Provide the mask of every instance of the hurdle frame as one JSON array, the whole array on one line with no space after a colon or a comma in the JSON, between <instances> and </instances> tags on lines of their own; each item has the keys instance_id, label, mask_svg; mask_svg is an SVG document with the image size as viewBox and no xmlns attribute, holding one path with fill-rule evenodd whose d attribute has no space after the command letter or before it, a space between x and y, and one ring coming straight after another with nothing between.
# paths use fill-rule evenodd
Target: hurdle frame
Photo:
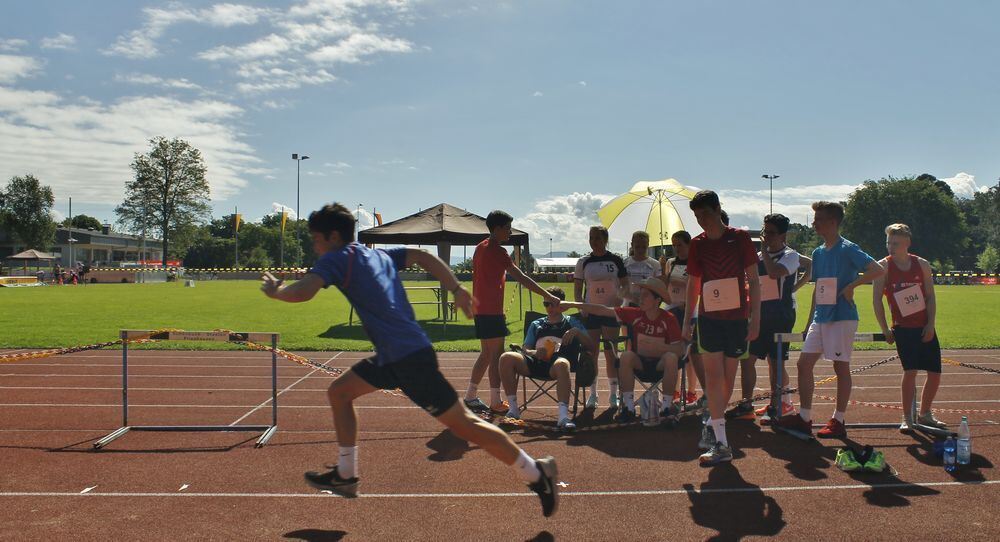
<instances>
[{"instance_id":1,"label":"hurdle frame","mask_svg":"<svg viewBox=\"0 0 1000 542\"><path fill-rule=\"evenodd\" d=\"M122 343L122 426L93 443L94 449L101 449L113 441L132 431L164 432L262 432L255 444L256 448L264 447L277 430L278 397L277 388L277 344L280 334L271 332L188 331L120 330L120 336ZM129 342L136 339L213 341L218 342L261 342L270 341L271 347L272 419L270 425L235 424L231 425L128 425L128 360Z\"/></svg>"}]
</instances>

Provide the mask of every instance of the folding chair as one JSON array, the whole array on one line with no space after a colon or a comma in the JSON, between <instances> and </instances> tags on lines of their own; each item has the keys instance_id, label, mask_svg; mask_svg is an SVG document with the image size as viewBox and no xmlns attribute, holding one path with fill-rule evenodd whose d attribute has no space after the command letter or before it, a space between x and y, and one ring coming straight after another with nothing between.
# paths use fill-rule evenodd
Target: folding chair
<instances>
[{"instance_id":1,"label":"folding chair","mask_svg":"<svg viewBox=\"0 0 1000 542\"><path fill-rule=\"evenodd\" d=\"M517 374L521 378L522 388L522 402L519 407L522 412L527 409L528 405L546 395L555 402L559 402L554 393L554 389L557 384L557 380L550 378L539 378ZM586 401L587 387L581 386L575 377L581 352L569 359L570 371L573 382L573 388L571 392L573 403L572 413L575 420L580 404ZM528 310L524 315L524 333L526 334L530 324L540 318L545 318L546 314ZM533 384L534 389L529 398L526 385L529 381Z\"/></svg>"}]
</instances>

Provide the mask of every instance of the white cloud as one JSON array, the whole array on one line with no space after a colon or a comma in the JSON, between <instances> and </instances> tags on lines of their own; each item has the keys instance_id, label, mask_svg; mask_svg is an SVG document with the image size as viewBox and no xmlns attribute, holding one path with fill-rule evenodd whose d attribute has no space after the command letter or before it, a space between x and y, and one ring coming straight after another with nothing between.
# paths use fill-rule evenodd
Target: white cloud
<instances>
[{"instance_id":1,"label":"white cloud","mask_svg":"<svg viewBox=\"0 0 1000 542\"><path fill-rule=\"evenodd\" d=\"M13 52L19 51L19 50L24 47L29 43L25 40L16 38L10 38L6 39L0 39L0 51Z\"/></svg>"},{"instance_id":2,"label":"white cloud","mask_svg":"<svg viewBox=\"0 0 1000 542\"><path fill-rule=\"evenodd\" d=\"M272 214L279 215L283 211L287 212L286 220L297 220L297 215L294 209L290 207L277 202L272 202Z\"/></svg>"},{"instance_id":3,"label":"white cloud","mask_svg":"<svg viewBox=\"0 0 1000 542\"><path fill-rule=\"evenodd\" d=\"M129 74L116 74L114 78L115 82L142 85L148 85L174 89L197 90L203 90L202 87L184 78L176 79L167 79L150 74L133 73Z\"/></svg>"},{"instance_id":4,"label":"white cloud","mask_svg":"<svg viewBox=\"0 0 1000 542\"><path fill-rule=\"evenodd\" d=\"M24 56L10 55L0 54L0 84L9 84L20 78L24 78L32 76L41 69L42 63L35 58Z\"/></svg>"},{"instance_id":5,"label":"white cloud","mask_svg":"<svg viewBox=\"0 0 1000 542\"><path fill-rule=\"evenodd\" d=\"M63 213L58 210L53 208L54 209L50 209L49 214L50 218L55 222L60 223L67 217Z\"/></svg>"},{"instance_id":6,"label":"white cloud","mask_svg":"<svg viewBox=\"0 0 1000 542\"><path fill-rule=\"evenodd\" d=\"M545 95L540 91L536 91L531 95L534 97L541 97Z\"/></svg>"},{"instance_id":7,"label":"white cloud","mask_svg":"<svg viewBox=\"0 0 1000 542\"><path fill-rule=\"evenodd\" d=\"M183 22L203 24L215 27L228 27L254 24L270 11L266 9L232 4L218 4L207 9L189 9L178 3L170 3L167 8L144 8L145 22L141 28L119 36L111 46L102 52L108 55L139 59L153 58L161 54L156 43L171 26Z\"/></svg>"},{"instance_id":8,"label":"white cloud","mask_svg":"<svg viewBox=\"0 0 1000 542\"><path fill-rule=\"evenodd\" d=\"M587 82L582 80L578 82L578 85L581 86L585 87L587 86Z\"/></svg>"},{"instance_id":9,"label":"white cloud","mask_svg":"<svg viewBox=\"0 0 1000 542\"><path fill-rule=\"evenodd\" d=\"M851 193L858 188L858 185L846 184L824 184L775 187L773 211L787 216L793 223L811 224L811 203L822 200L835 201L846 201ZM730 216L731 226L739 227L759 228L770 207L769 188L755 190L733 189L722 189L717 191L723 208Z\"/></svg>"},{"instance_id":10,"label":"white cloud","mask_svg":"<svg viewBox=\"0 0 1000 542\"><path fill-rule=\"evenodd\" d=\"M543 241L547 253L549 237L553 239L553 251L570 251L575 250L581 253L589 251L589 227L600 224L596 213L599 208L616 196L612 195L574 192L568 195L554 195L535 202L533 209L523 216L515 218L513 226L528 233L531 239L538 243ZM611 238L611 249L623 253L625 239ZM542 253L537 245L533 253Z\"/></svg>"},{"instance_id":11,"label":"white cloud","mask_svg":"<svg viewBox=\"0 0 1000 542\"><path fill-rule=\"evenodd\" d=\"M350 63L358 63L365 57L384 52L397 53L406 53L412 51L412 44L405 40L363 33L358 33L350 36L335 44L322 47L308 54L307 57L319 64Z\"/></svg>"},{"instance_id":12,"label":"white cloud","mask_svg":"<svg viewBox=\"0 0 1000 542\"><path fill-rule=\"evenodd\" d=\"M346 169L354 167L350 164L342 161L334 162L327 162L323 164L326 167L330 167L336 169Z\"/></svg>"},{"instance_id":13,"label":"white cloud","mask_svg":"<svg viewBox=\"0 0 1000 542\"><path fill-rule=\"evenodd\" d=\"M40 47L43 49L71 50L75 48L76 40L74 36L63 33L56 35L58 36L47 38L43 38L40 43Z\"/></svg>"},{"instance_id":14,"label":"white cloud","mask_svg":"<svg viewBox=\"0 0 1000 542\"><path fill-rule=\"evenodd\" d=\"M990 188L986 186L979 187L975 180L975 176L964 172L959 172L952 177L939 179L949 185L956 196L964 198L972 198L978 192L985 192Z\"/></svg>"}]
</instances>

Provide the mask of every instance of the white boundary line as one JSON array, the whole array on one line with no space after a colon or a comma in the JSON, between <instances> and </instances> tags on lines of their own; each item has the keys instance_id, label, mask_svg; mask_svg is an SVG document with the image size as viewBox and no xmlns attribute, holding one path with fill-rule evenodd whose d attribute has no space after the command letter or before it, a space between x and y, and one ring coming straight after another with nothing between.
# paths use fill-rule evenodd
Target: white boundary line
<instances>
[{"instance_id":1,"label":"white boundary line","mask_svg":"<svg viewBox=\"0 0 1000 542\"><path fill-rule=\"evenodd\" d=\"M234 426L248 417L261 408L272 402L272 398L269 398L264 401L228 425ZM315 367L313 370L293 383L286 387L275 395L280 396L302 381L308 378L321 369ZM324 367L331 361L340 355L340 352L339 352L322 364Z\"/></svg>"},{"instance_id":2,"label":"white boundary line","mask_svg":"<svg viewBox=\"0 0 1000 542\"><path fill-rule=\"evenodd\" d=\"M560 497L653 496L700 494L733 494L807 491L866 490L963 486L968 487L996 485L1000 480L988 480L977 482L963 482L957 481L872 484L854 484L807 486L745 487L697 489L637 490L603 491L560 491ZM332 495L320 493L258 493L220 492L216 493L144 492L112 492L104 493L91 491L86 493L72 492L0 492L0 497L124 497L129 498L144 497L159 498L163 497L206 498L332 498ZM537 497L533 492L508 492L488 493L475 493L406 493L360 494L359 498L378 499L413 499Z\"/></svg>"}]
</instances>

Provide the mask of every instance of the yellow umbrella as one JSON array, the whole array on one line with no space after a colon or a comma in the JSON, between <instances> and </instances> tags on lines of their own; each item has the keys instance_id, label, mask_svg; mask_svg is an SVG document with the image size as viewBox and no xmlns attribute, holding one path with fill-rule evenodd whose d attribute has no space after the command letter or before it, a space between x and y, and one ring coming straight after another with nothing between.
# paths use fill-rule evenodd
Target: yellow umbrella
<instances>
[{"instance_id":1,"label":"yellow umbrella","mask_svg":"<svg viewBox=\"0 0 1000 542\"><path fill-rule=\"evenodd\" d=\"M673 233L680 230L687 230L693 235L702 232L689 207L689 201L695 194L697 189L683 185L674 178L656 181L639 181L627 192L616 197L600 208L597 213L602 224L610 230L614 228L616 237L629 238L632 232L639 230L646 231L650 236L650 246L664 246L670 244L670 238Z\"/></svg>"}]
</instances>

